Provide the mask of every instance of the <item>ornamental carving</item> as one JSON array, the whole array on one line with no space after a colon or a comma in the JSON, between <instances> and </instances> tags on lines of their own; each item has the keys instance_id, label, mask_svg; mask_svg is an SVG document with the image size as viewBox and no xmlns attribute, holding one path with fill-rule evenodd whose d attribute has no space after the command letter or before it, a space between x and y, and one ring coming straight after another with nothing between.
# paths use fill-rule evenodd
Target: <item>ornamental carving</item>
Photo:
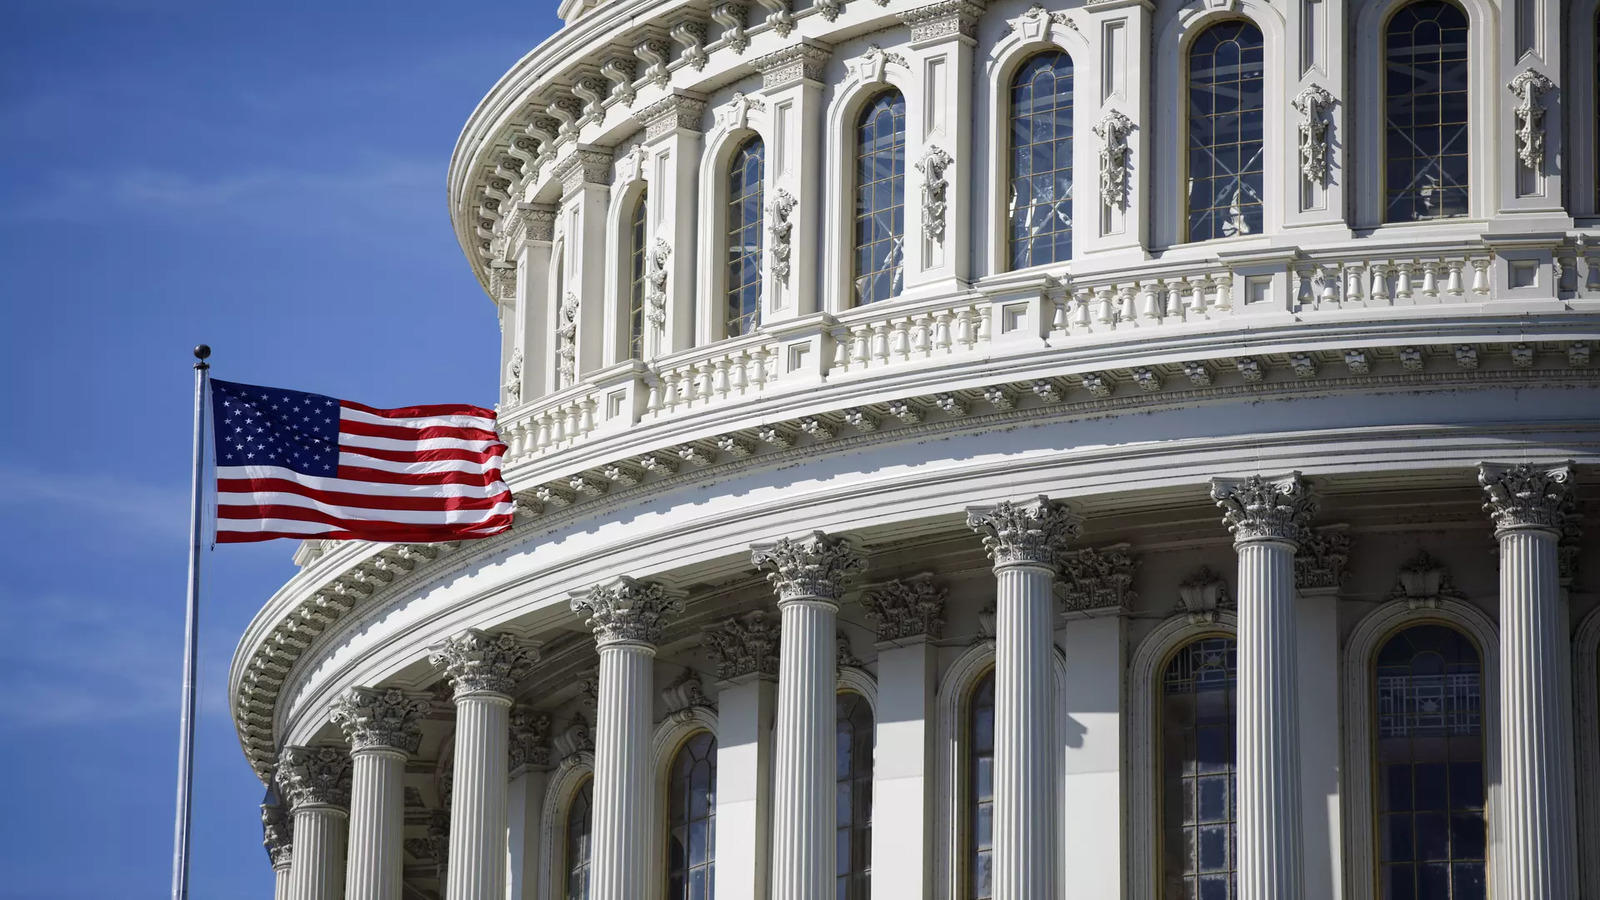
<instances>
[{"instance_id":1,"label":"ornamental carving","mask_svg":"<svg viewBox=\"0 0 1600 900\"><path fill-rule=\"evenodd\" d=\"M910 40L913 44L947 38L977 39L977 24L984 11L984 5L973 0L943 0L902 14L900 20L908 26Z\"/></svg>"},{"instance_id":2,"label":"ornamental carving","mask_svg":"<svg viewBox=\"0 0 1600 900\"><path fill-rule=\"evenodd\" d=\"M822 78L822 68L830 56L830 50L823 45L802 42L759 58L755 62L756 68L762 72L763 79L762 88L768 91L785 86L797 80L818 81ZM787 0L761 0L762 4L770 9L776 6L787 6Z\"/></svg>"},{"instance_id":3,"label":"ornamental carving","mask_svg":"<svg viewBox=\"0 0 1600 900\"><path fill-rule=\"evenodd\" d=\"M557 210L554 205L544 204L521 204L519 209L524 221L525 234L528 240L548 242L553 240Z\"/></svg>"},{"instance_id":4,"label":"ornamental carving","mask_svg":"<svg viewBox=\"0 0 1600 900\"><path fill-rule=\"evenodd\" d=\"M1481 463L1479 469L1479 481L1488 498L1483 508L1490 513L1497 531L1531 528L1560 533L1566 524L1567 508L1571 500L1571 462L1545 468L1537 468L1529 464L1511 465Z\"/></svg>"},{"instance_id":5,"label":"ornamental carving","mask_svg":"<svg viewBox=\"0 0 1600 900\"><path fill-rule=\"evenodd\" d=\"M794 25L794 19L790 7L790 0L758 0L761 6L767 10L766 23L779 37L786 37L792 32Z\"/></svg>"},{"instance_id":6,"label":"ornamental carving","mask_svg":"<svg viewBox=\"0 0 1600 900\"><path fill-rule=\"evenodd\" d=\"M562 300L559 311L557 338L558 372L562 386L572 384L576 377L576 345L577 317L580 301L576 294L569 291Z\"/></svg>"},{"instance_id":7,"label":"ornamental carving","mask_svg":"<svg viewBox=\"0 0 1600 900\"><path fill-rule=\"evenodd\" d=\"M924 637L935 640L943 637L944 609L948 590L934 583L931 574L920 574L907 579L898 579L873 587L864 593L861 600L868 621L875 626L877 641L894 641Z\"/></svg>"},{"instance_id":8,"label":"ornamental carving","mask_svg":"<svg viewBox=\"0 0 1600 900\"><path fill-rule=\"evenodd\" d=\"M513 349L511 357L507 364L504 391L508 405L514 405L521 402L522 393L523 356L521 348Z\"/></svg>"},{"instance_id":9,"label":"ornamental carving","mask_svg":"<svg viewBox=\"0 0 1600 900\"><path fill-rule=\"evenodd\" d=\"M669 33L673 39L683 47L680 59L696 71L703 70L710 56L705 49L706 30L703 23L691 19L678 22L671 26Z\"/></svg>"},{"instance_id":10,"label":"ornamental carving","mask_svg":"<svg viewBox=\"0 0 1600 900\"><path fill-rule=\"evenodd\" d=\"M1106 210L1118 210L1126 208L1128 202L1129 186L1128 174L1130 153L1129 137L1135 126L1129 118L1115 109L1108 111L1093 127L1093 132L1102 142L1099 154L1099 169L1101 200Z\"/></svg>"},{"instance_id":11,"label":"ornamental carving","mask_svg":"<svg viewBox=\"0 0 1600 900\"><path fill-rule=\"evenodd\" d=\"M605 60L601 67L601 73L614 84L609 95L614 100L631 107L636 98L636 90L634 84L637 68L634 62L623 57L613 56Z\"/></svg>"},{"instance_id":12,"label":"ornamental carving","mask_svg":"<svg viewBox=\"0 0 1600 900\"><path fill-rule=\"evenodd\" d=\"M1581 556L1583 531L1581 514L1571 508L1575 505L1569 502L1557 548L1558 577L1561 584L1569 588L1577 578Z\"/></svg>"},{"instance_id":13,"label":"ornamental carving","mask_svg":"<svg viewBox=\"0 0 1600 900\"><path fill-rule=\"evenodd\" d=\"M509 766L512 771L524 766L545 767L550 764L550 745L552 721L547 713L522 707L512 709L509 724Z\"/></svg>"},{"instance_id":14,"label":"ornamental carving","mask_svg":"<svg viewBox=\"0 0 1600 900\"><path fill-rule=\"evenodd\" d=\"M752 674L771 677L777 677L779 662L780 628L778 620L759 610L737 618L731 618L703 630L702 646L711 658L718 678L725 680Z\"/></svg>"},{"instance_id":15,"label":"ornamental carving","mask_svg":"<svg viewBox=\"0 0 1600 900\"><path fill-rule=\"evenodd\" d=\"M1069 28L1075 31L1080 30L1072 18L1065 12L1050 12L1040 5L1036 4L1022 14L1008 21L1008 31L1018 33L1025 41L1050 41L1052 26L1057 25Z\"/></svg>"},{"instance_id":16,"label":"ornamental carving","mask_svg":"<svg viewBox=\"0 0 1600 900\"><path fill-rule=\"evenodd\" d=\"M818 599L837 602L850 582L866 568L866 558L854 544L847 539L814 531L800 538L781 538L774 543L752 545L752 563L759 569L768 569L768 581L776 588L780 602L799 599Z\"/></svg>"},{"instance_id":17,"label":"ornamental carving","mask_svg":"<svg viewBox=\"0 0 1600 900\"><path fill-rule=\"evenodd\" d=\"M1178 610L1186 615L1191 624L1199 625L1216 623L1220 610L1234 605L1224 578L1208 567L1202 567L1183 581L1178 588L1179 599Z\"/></svg>"},{"instance_id":18,"label":"ornamental carving","mask_svg":"<svg viewBox=\"0 0 1600 900\"><path fill-rule=\"evenodd\" d=\"M517 277L517 266L513 263L494 263L489 269L489 292L496 301L514 300Z\"/></svg>"},{"instance_id":19,"label":"ornamental carving","mask_svg":"<svg viewBox=\"0 0 1600 900\"><path fill-rule=\"evenodd\" d=\"M420 721L429 710L430 702L427 698L410 695L396 688L381 689L355 687L348 690L335 701L332 708L331 721L340 727L353 750L376 749L396 749L408 754L416 753L421 738Z\"/></svg>"},{"instance_id":20,"label":"ornamental carving","mask_svg":"<svg viewBox=\"0 0 1600 900\"><path fill-rule=\"evenodd\" d=\"M584 752L593 752L594 744L588 721L582 714L574 714L567 727L553 739L554 747L560 758L564 760Z\"/></svg>"},{"instance_id":21,"label":"ornamental carving","mask_svg":"<svg viewBox=\"0 0 1600 900\"><path fill-rule=\"evenodd\" d=\"M1236 543L1265 540L1284 542L1298 545L1302 541L1318 505L1309 485L1297 471L1283 477L1269 480L1255 474L1243 479L1213 479L1211 483L1211 497L1223 511L1223 521L1235 538Z\"/></svg>"},{"instance_id":22,"label":"ornamental carving","mask_svg":"<svg viewBox=\"0 0 1600 900\"><path fill-rule=\"evenodd\" d=\"M854 654L852 644L848 636L840 630L836 635L836 671L848 668L864 668L865 662Z\"/></svg>"},{"instance_id":23,"label":"ornamental carving","mask_svg":"<svg viewBox=\"0 0 1600 900\"><path fill-rule=\"evenodd\" d=\"M289 746L284 748L278 759L276 779L280 796L287 800L292 811L311 806L330 806L348 809L350 801L352 761L349 753L343 747L324 745L311 747Z\"/></svg>"},{"instance_id":24,"label":"ornamental carving","mask_svg":"<svg viewBox=\"0 0 1600 900\"><path fill-rule=\"evenodd\" d=\"M1129 552L1129 545L1120 544L1101 549L1086 548L1061 554L1060 561L1065 591L1064 606L1067 613L1106 609L1126 609L1137 599L1131 589L1138 558Z\"/></svg>"},{"instance_id":25,"label":"ornamental carving","mask_svg":"<svg viewBox=\"0 0 1600 900\"><path fill-rule=\"evenodd\" d=\"M887 67L892 63L903 69L909 69L909 63L903 55L882 49L879 45L873 44L860 56L847 62L846 69L854 79L867 83L884 83L887 76Z\"/></svg>"},{"instance_id":26,"label":"ornamental carving","mask_svg":"<svg viewBox=\"0 0 1600 900\"><path fill-rule=\"evenodd\" d=\"M985 547L996 568L1011 565L1031 565L1055 568L1058 558L1068 542L1077 536L1081 529L1081 519L1069 505L1040 495L1034 500L1019 502L1005 501L993 506L968 508L966 524L980 534Z\"/></svg>"},{"instance_id":27,"label":"ornamental carving","mask_svg":"<svg viewBox=\"0 0 1600 900\"><path fill-rule=\"evenodd\" d=\"M1301 90L1292 102L1294 108L1302 114L1299 126L1300 169L1303 179L1313 184L1322 184L1328 175L1329 116L1333 103L1332 95L1323 86L1312 84Z\"/></svg>"},{"instance_id":28,"label":"ornamental carving","mask_svg":"<svg viewBox=\"0 0 1600 900\"><path fill-rule=\"evenodd\" d=\"M1296 585L1299 589L1327 589L1338 588L1343 582L1349 555L1350 539L1342 528L1319 528L1306 530L1296 553L1294 562Z\"/></svg>"},{"instance_id":29,"label":"ornamental carving","mask_svg":"<svg viewBox=\"0 0 1600 900\"><path fill-rule=\"evenodd\" d=\"M584 148L574 150L557 164L553 172L554 177L563 184L564 194L570 195L586 184L605 186L610 184L613 165L613 158L611 152Z\"/></svg>"},{"instance_id":30,"label":"ornamental carving","mask_svg":"<svg viewBox=\"0 0 1600 900\"><path fill-rule=\"evenodd\" d=\"M716 118L720 127L729 130L742 130L747 129L750 109L765 110L764 101L758 97L752 97L736 90L728 102L717 108Z\"/></svg>"},{"instance_id":31,"label":"ornamental carving","mask_svg":"<svg viewBox=\"0 0 1600 900\"><path fill-rule=\"evenodd\" d=\"M655 240L649 258L648 290L648 309L645 315L651 324L658 328L664 327L666 318L665 309L667 283L669 275L668 264L672 251L672 246L664 239L659 237Z\"/></svg>"},{"instance_id":32,"label":"ornamental carving","mask_svg":"<svg viewBox=\"0 0 1600 900\"><path fill-rule=\"evenodd\" d=\"M657 36L651 36L644 39L634 47L634 53L637 59L647 65L642 77L660 87L667 87L670 83L670 75L667 69L671 50L669 42Z\"/></svg>"},{"instance_id":33,"label":"ornamental carving","mask_svg":"<svg viewBox=\"0 0 1600 900\"><path fill-rule=\"evenodd\" d=\"M645 140L652 141L679 130L699 131L706 103L701 100L682 95L671 95L647 107L637 117L646 127Z\"/></svg>"},{"instance_id":34,"label":"ornamental carving","mask_svg":"<svg viewBox=\"0 0 1600 900\"><path fill-rule=\"evenodd\" d=\"M813 7L826 21L831 22L835 21L844 8L844 0L814 0Z\"/></svg>"},{"instance_id":35,"label":"ornamental carving","mask_svg":"<svg viewBox=\"0 0 1600 900\"><path fill-rule=\"evenodd\" d=\"M715 5L711 10L711 18L722 27L723 31L720 39L725 46L742 55L749 45L749 40L745 32L745 18L748 5L738 2L725 2Z\"/></svg>"},{"instance_id":36,"label":"ornamental carving","mask_svg":"<svg viewBox=\"0 0 1600 900\"><path fill-rule=\"evenodd\" d=\"M675 680L660 692L664 706L669 716L677 716L690 710L700 708L711 708L712 704L703 687L697 674L692 669L685 669Z\"/></svg>"},{"instance_id":37,"label":"ornamental carving","mask_svg":"<svg viewBox=\"0 0 1600 900\"><path fill-rule=\"evenodd\" d=\"M464 695L483 692L509 695L537 661L539 653L516 636L507 632L487 632L476 629L470 629L429 648L429 664L443 670L458 701Z\"/></svg>"},{"instance_id":38,"label":"ornamental carving","mask_svg":"<svg viewBox=\"0 0 1600 900\"><path fill-rule=\"evenodd\" d=\"M1447 569L1437 560L1425 551L1421 551L1404 565L1398 573L1396 583L1388 597L1391 601L1405 601L1411 609L1438 609L1443 600L1463 600L1462 595L1455 589Z\"/></svg>"},{"instance_id":39,"label":"ornamental carving","mask_svg":"<svg viewBox=\"0 0 1600 900\"><path fill-rule=\"evenodd\" d=\"M1545 152L1545 136L1543 94L1556 86L1547 76L1530 68L1518 73L1506 86L1516 97L1513 113L1517 156L1523 166L1535 172L1540 171L1543 165Z\"/></svg>"},{"instance_id":40,"label":"ornamental carving","mask_svg":"<svg viewBox=\"0 0 1600 900\"><path fill-rule=\"evenodd\" d=\"M591 628L600 647L621 643L654 645L660 643L667 621L682 612L685 606L684 595L654 582L642 582L626 576L621 576L606 584L594 586L587 592L573 596L570 602L572 611L586 617L586 625Z\"/></svg>"},{"instance_id":41,"label":"ornamental carving","mask_svg":"<svg viewBox=\"0 0 1600 900\"><path fill-rule=\"evenodd\" d=\"M290 864L292 857L292 819L287 808L281 803L275 793L269 788L267 799L260 807L263 833L263 843L273 869L282 869Z\"/></svg>"},{"instance_id":42,"label":"ornamental carving","mask_svg":"<svg viewBox=\"0 0 1600 900\"><path fill-rule=\"evenodd\" d=\"M922 194L922 212L924 228L929 238L942 243L945 235L948 181L945 172L954 160L946 151L935 145L931 145L914 167L923 175Z\"/></svg>"},{"instance_id":43,"label":"ornamental carving","mask_svg":"<svg viewBox=\"0 0 1600 900\"><path fill-rule=\"evenodd\" d=\"M797 201L786 189L779 187L768 207L770 223L768 227L771 238L772 272L780 282L787 283L790 270L791 242L793 224L790 220Z\"/></svg>"},{"instance_id":44,"label":"ornamental carving","mask_svg":"<svg viewBox=\"0 0 1600 900\"><path fill-rule=\"evenodd\" d=\"M449 814L448 809L431 810L427 827L427 843L430 850L430 855L434 862L435 875L441 886L441 895L447 876L449 840Z\"/></svg>"}]
</instances>

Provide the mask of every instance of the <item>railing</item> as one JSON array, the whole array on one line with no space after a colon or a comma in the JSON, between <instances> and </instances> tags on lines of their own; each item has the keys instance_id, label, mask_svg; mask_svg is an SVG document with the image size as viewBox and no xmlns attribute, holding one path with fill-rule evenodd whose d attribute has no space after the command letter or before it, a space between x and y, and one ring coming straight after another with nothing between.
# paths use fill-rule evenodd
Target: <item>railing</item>
<instances>
[{"instance_id":1,"label":"railing","mask_svg":"<svg viewBox=\"0 0 1600 900\"><path fill-rule=\"evenodd\" d=\"M1308 252L1282 250L1172 263L1153 262L1133 271L1000 280L954 296L876 304L833 315L818 314L645 363L631 362L590 373L578 384L507 411L501 430L509 445L507 465L523 463L587 439L685 413L815 388L823 382L875 377L896 368L1039 348L1041 340L1061 341L1268 313L1297 313L1483 302L1500 295L1600 299L1600 258L1590 259L1591 248L1580 241L1509 254L1484 244L1468 243L1396 254L1393 246Z\"/></svg>"}]
</instances>

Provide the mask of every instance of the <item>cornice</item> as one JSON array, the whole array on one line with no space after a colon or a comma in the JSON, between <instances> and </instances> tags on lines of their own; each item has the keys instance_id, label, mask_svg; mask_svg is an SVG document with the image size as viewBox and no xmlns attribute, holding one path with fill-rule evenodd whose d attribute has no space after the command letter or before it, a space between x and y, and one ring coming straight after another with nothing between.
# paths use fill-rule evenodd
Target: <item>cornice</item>
<instances>
[{"instance_id":1,"label":"cornice","mask_svg":"<svg viewBox=\"0 0 1600 900\"><path fill-rule=\"evenodd\" d=\"M282 588L251 624L240 643L229 680L236 724L245 754L262 779L267 778L277 749L278 695L307 653L316 649L353 609L380 606L386 598L584 517L632 505L665 492L726 477L753 468L775 466L878 444L1005 428L1044 421L1064 421L1143 412L1239 398L1286 399L1337 394L1519 386L1597 385L1600 370L1539 365L1510 369L1411 370L1397 347L1370 347L1372 362L1367 375L1351 375L1345 366L1323 365L1310 374L1296 375L1290 353L1258 353L1251 356L1265 376L1259 380L1224 383L1220 377L1203 384L1182 374L1185 366L1174 363L1154 391L1138 387L1138 366L1102 367L1092 374L1117 388L1102 397L1083 374L1054 376L1017 383L997 375L993 384L1009 390L989 394L976 385L953 392L907 394L901 401L874 404L872 428L848 424L852 406L823 416L833 429L802 431L801 420L818 416L772 417L768 421L666 446L695 448L693 463L674 451L679 466L654 472L642 461L653 453L632 451L572 470L554 463L507 474L520 503L516 525L507 535L468 544L401 545L345 544L319 556ZM1454 343L1406 346L1433 355L1454 354ZM1227 356L1195 361L1208 374L1233 361ZM961 399L965 414L954 414L940 408L940 399ZM897 405L918 411L916 416L897 417L887 410ZM792 434L789 444L767 442L762 435ZM637 472L632 479L609 479L607 470ZM570 489L574 479L596 488L582 493ZM1496 353L1509 352L1509 345L1483 345Z\"/></svg>"}]
</instances>

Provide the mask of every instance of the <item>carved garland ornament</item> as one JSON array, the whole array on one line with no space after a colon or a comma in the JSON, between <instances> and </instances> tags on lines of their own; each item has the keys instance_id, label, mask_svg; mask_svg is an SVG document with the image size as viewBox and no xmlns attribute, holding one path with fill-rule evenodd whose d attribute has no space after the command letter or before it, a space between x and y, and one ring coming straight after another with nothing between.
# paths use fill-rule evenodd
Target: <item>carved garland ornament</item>
<instances>
[{"instance_id":1,"label":"carved garland ornament","mask_svg":"<svg viewBox=\"0 0 1600 900\"><path fill-rule=\"evenodd\" d=\"M1033 565L1054 568L1065 545L1080 533L1082 519L1066 504L1040 495L1036 499L1022 502L1005 501L993 506L968 508L967 525L978 533L996 568L1011 565Z\"/></svg>"},{"instance_id":2,"label":"carved garland ornament","mask_svg":"<svg viewBox=\"0 0 1600 900\"><path fill-rule=\"evenodd\" d=\"M503 387L508 405L514 405L521 402L522 396L523 355L521 349L516 348L507 364L506 379Z\"/></svg>"},{"instance_id":3,"label":"carved garland ornament","mask_svg":"<svg viewBox=\"0 0 1600 900\"><path fill-rule=\"evenodd\" d=\"M1293 107L1301 113L1299 128L1300 165L1302 177L1311 184L1322 184L1328 176L1329 123L1328 116L1333 104L1332 95L1323 86L1312 84L1303 89L1293 100Z\"/></svg>"},{"instance_id":4,"label":"carved garland ornament","mask_svg":"<svg viewBox=\"0 0 1600 900\"><path fill-rule=\"evenodd\" d=\"M915 167L923 176L922 193L922 211L924 228L929 238L942 243L945 235L948 181L945 172L954 160L944 149L931 144Z\"/></svg>"},{"instance_id":5,"label":"carved garland ornament","mask_svg":"<svg viewBox=\"0 0 1600 900\"><path fill-rule=\"evenodd\" d=\"M1406 602L1411 609L1438 609L1444 600L1460 600L1464 599L1454 586L1447 569L1437 560L1425 551L1420 552L1403 566L1398 573L1396 583L1389 595L1389 600Z\"/></svg>"},{"instance_id":6,"label":"carved garland ornament","mask_svg":"<svg viewBox=\"0 0 1600 900\"><path fill-rule=\"evenodd\" d=\"M577 317L580 301L575 293L568 292L561 303L557 330L557 343L558 371L563 386L573 383L576 377L576 345Z\"/></svg>"},{"instance_id":7,"label":"carved garland ornament","mask_svg":"<svg viewBox=\"0 0 1600 900\"><path fill-rule=\"evenodd\" d=\"M1061 554L1061 564L1065 586L1065 609L1069 612L1080 612L1099 609L1126 609L1136 600L1131 588L1138 559L1130 553L1128 545L1117 545L1101 549L1086 548Z\"/></svg>"},{"instance_id":8,"label":"carved garland ornament","mask_svg":"<svg viewBox=\"0 0 1600 900\"><path fill-rule=\"evenodd\" d=\"M1202 567L1183 581L1179 587L1179 611L1186 614L1189 622L1194 625L1213 624L1217 621L1220 610L1233 605L1226 581L1209 567Z\"/></svg>"},{"instance_id":9,"label":"carved garland ornament","mask_svg":"<svg viewBox=\"0 0 1600 900\"><path fill-rule=\"evenodd\" d=\"M793 225L790 219L797 201L786 189L779 188L769 206L770 223L768 227L772 242L771 252L773 274L780 282L787 283L790 271L791 240Z\"/></svg>"},{"instance_id":10,"label":"carved garland ornament","mask_svg":"<svg viewBox=\"0 0 1600 900\"><path fill-rule=\"evenodd\" d=\"M1128 172L1130 153L1129 137L1135 126L1127 116L1116 110L1109 110L1093 128L1093 133L1103 141L1099 156L1100 187L1102 203L1107 210L1125 209L1128 203L1129 183Z\"/></svg>"},{"instance_id":11,"label":"carved garland ornament","mask_svg":"<svg viewBox=\"0 0 1600 900\"><path fill-rule=\"evenodd\" d=\"M866 568L866 557L848 540L815 531L800 538L782 538L770 544L759 544L752 547L752 562L757 568L769 570L768 580L775 587L780 601L803 599L816 599L837 602L844 593L849 582Z\"/></svg>"},{"instance_id":12,"label":"carved garland ornament","mask_svg":"<svg viewBox=\"0 0 1600 900\"><path fill-rule=\"evenodd\" d=\"M1341 530L1330 528L1306 529L1304 538L1297 551L1294 564L1297 587L1301 589L1336 588L1342 584L1349 556L1350 538Z\"/></svg>"},{"instance_id":13,"label":"carved garland ornament","mask_svg":"<svg viewBox=\"0 0 1600 900\"><path fill-rule=\"evenodd\" d=\"M586 616L586 623L594 632L597 644L602 647L620 643L654 645L660 642L667 620L683 611L685 604L684 595L653 582L641 582L625 575L603 585L597 585L584 594L573 596L570 604L573 612Z\"/></svg>"},{"instance_id":14,"label":"carved garland ornament","mask_svg":"<svg viewBox=\"0 0 1600 900\"><path fill-rule=\"evenodd\" d=\"M511 771L524 766L547 767L550 762L550 742L552 722L547 713L520 707L513 710L510 717L509 764Z\"/></svg>"},{"instance_id":15,"label":"carved garland ornament","mask_svg":"<svg viewBox=\"0 0 1600 900\"><path fill-rule=\"evenodd\" d=\"M672 251L672 246L664 239L659 237L655 240L649 260L648 285L649 289L647 318L651 324L657 328L664 327L666 317L665 306L668 277L668 264Z\"/></svg>"},{"instance_id":16,"label":"carved garland ornament","mask_svg":"<svg viewBox=\"0 0 1600 900\"><path fill-rule=\"evenodd\" d=\"M1223 511L1225 524L1234 535L1236 543L1264 540L1284 542L1298 545L1305 539L1310 519L1319 507L1309 485L1296 471L1285 477L1269 480L1255 474L1243 479L1212 479L1211 496Z\"/></svg>"},{"instance_id":17,"label":"carved garland ornament","mask_svg":"<svg viewBox=\"0 0 1600 900\"><path fill-rule=\"evenodd\" d=\"M764 612L757 610L738 618L730 618L704 630L702 645L711 659L719 679L729 679L752 674L776 677L779 663L780 630L779 622Z\"/></svg>"},{"instance_id":18,"label":"carved garland ornament","mask_svg":"<svg viewBox=\"0 0 1600 900\"><path fill-rule=\"evenodd\" d=\"M1518 73L1506 86L1517 98L1513 111L1517 154L1522 165L1538 173L1543 165L1545 144L1543 94L1556 86L1548 77L1530 68Z\"/></svg>"},{"instance_id":19,"label":"carved garland ornament","mask_svg":"<svg viewBox=\"0 0 1600 900\"><path fill-rule=\"evenodd\" d=\"M944 621L943 614L948 590L935 584L930 574L921 574L908 579L897 579L870 589L863 596L861 601L868 619L875 627L878 641L893 641L921 637L937 640L942 637Z\"/></svg>"}]
</instances>

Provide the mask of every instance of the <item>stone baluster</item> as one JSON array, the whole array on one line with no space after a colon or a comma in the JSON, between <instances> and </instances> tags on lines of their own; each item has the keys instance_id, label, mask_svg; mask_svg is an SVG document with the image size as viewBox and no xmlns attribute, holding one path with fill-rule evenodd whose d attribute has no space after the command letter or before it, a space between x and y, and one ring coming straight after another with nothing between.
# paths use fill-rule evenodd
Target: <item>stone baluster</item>
<instances>
[{"instance_id":1,"label":"stone baluster","mask_svg":"<svg viewBox=\"0 0 1600 900\"><path fill-rule=\"evenodd\" d=\"M1053 673L1055 602L1053 591L1060 553L1078 533L1081 521L1068 505L1040 496L1034 500L968 509L968 525L980 534L993 562L996 579L993 874L994 900L1028 900L1056 896L1056 802L1055 711Z\"/></svg>"},{"instance_id":2,"label":"stone baluster","mask_svg":"<svg viewBox=\"0 0 1600 900\"><path fill-rule=\"evenodd\" d=\"M537 660L537 652L511 633L469 629L430 648L429 663L443 670L452 688L457 720L449 820L447 900L489 900L505 896L508 810L507 806L509 717L513 689Z\"/></svg>"},{"instance_id":3,"label":"stone baluster","mask_svg":"<svg viewBox=\"0 0 1600 900\"><path fill-rule=\"evenodd\" d=\"M1224 521L1233 533L1238 557L1238 710L1237 714L1238 886L1240 900L1299 900L1302 896L1302 838L1297 677L1295 651L1297 637L1295 555L1317 506L1309 486L1296 472L1281 478L1213 479L1210 493L1224 512Z\"/></svg>"},{"instance_id":4,"label":"stone baluster","mask_svg":"<svg viewBox=\"0 0 1600 900\"><path fill-rule=\"evenodd\" d=\"M1500 549L1500 713L1502 802L1495 828L1504 851L1498 860L1498 896L1532 900L1578 897L1577 878L1575 783L1571 753L1570 694L1565 663L1570 647L1560 585L1557 546L1571 498L1571 463L1545 468L1484 463L1478 471Z\"/></svg>"},{"instance_id":5,"label":"stone baluster","mask_svg":"<svg viewBox=\"0 0 1600 900\"><path fill-rule=\"evenodd\" d=\"M781 629L776 735L771 900L814 900L835 893L836 785L836 698L837 608L848 581L865 568L865 557L849 542L816 531L805 537L752 546L753 564L767 570L778 597Z\"/></svg>"},{"instance_id":6,"label":"stone baluster","mask_svg":"<svg viewBox=\"0 0 1600 900\"><path fill-rule=\"evenodd\" d=\"M274 875L274 900L290 900L290 870L293 852L292 841L292 822L289 811L281 802L274 788L269 787L266 799L261 806L261 818L263 830L263 844L267 852Z\"/></svg>"},{"instance_id":7,"label":"stone baluster","mask_svg":"<svg viewBox=\"0 0 1600 900\"><path fill-rule=\"evenodd\" d=\"M348 862L345 883L346 900L400 900L402 893L404 808L404 771L407 758L416 752L421 736L419 721L429 708L428 699L410 696L397 689L383 690L357 687L346 692L333 705L332 721L341 727L352 748L352 788Z\"/></svg>"},{"instance_id":8,"label":"stone baluster","mask_svg":"<svg viewBox=\"0 0 1600 900\"><path fill-rule=\"evenodd\" d=\"M599 653L598 708L595 736L595 768L590 897L594 900L639 900L651 894L652 885L650 860L654 819L650 751L654 696L653 677L655 650L668 620L684 610L683 595L660 585L621 577L572 597L571 606L594 632Z\"/></svg>"},{"instance_id":9,"label":"stone baluster","mask_svg":"<svg viewBox=\"0 0 1600 900\"><path fill-rule=\"evenodd\" d=\"M351 758L343 747L322 745L313 747L287 746L278 758L277 785L281 796L288 800L292 815L291 829L294 843L288 881L288 896L296 900L342 900L345 879L346 838L351 785Z\"/></svg>"}]
</instances>

